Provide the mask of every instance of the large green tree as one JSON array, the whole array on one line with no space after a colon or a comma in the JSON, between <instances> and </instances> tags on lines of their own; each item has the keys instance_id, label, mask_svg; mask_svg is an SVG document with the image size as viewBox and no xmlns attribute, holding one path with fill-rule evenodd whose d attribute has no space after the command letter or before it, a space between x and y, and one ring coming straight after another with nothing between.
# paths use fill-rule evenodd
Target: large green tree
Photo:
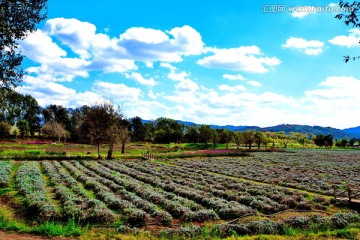
<instances>
[{"instance_id":1,"label":"large green tree","mask_svg":"<svg viewBox=\"0 0 360 240\"><path fill-rule=\"evenodd\" d=\"M18 86L21 82L24 72L21 66L23 56L19 53L17 41L24 39L29 33L36 30L36 24L46 18L46 0L0 0L0 79L0 89L1 91L0 98L6 97L6 89L9 89Z\"/></svg>"},{"instance_id":2,"label":"large green tree","mask_svg":"<svg viewBox=\"0 0 360 240\"><path fill-rule=\"evenodd\" d=\"M39 131L40 127L40 120L41 108L35 98L29 95L23 95L12 90L7 90L7 97L2 99L2 104L0 104L0 121L5 121L13 125L17 122L23 120L27 121L29 126L30 134L33 137L36 131Z\"/></svg>"},{"instance_id":3,"label":"large green tree","mask_svg":"<svg viewBox=\"0 0 360 240\"><path fill-rule=\"evenodd\" d=\"M205 143L205 144L207 148L208 143L208 141L209 143L211 139L212 141L212 130L209 125L201 125L199 129L199 140L201 143Z\"/></svg>"},{"instance_id":4,"label":"large green tree","mask_svg":"<svg viewBox=\"0 0 360 240\"><path fill-rule=\"evenodd\" d=\"M106 102L103 102L96 105L92 106L88 113L85 115L80 127L81 134L84 141L88 143L96 145L98 150L98 158L101 158L100 151L100 144L110 144L110 148L109 151L112 151L112 145L116 143L118 139L117 134L119 120L122 116L118 110L110 103ZM107 154L111 157L112 152Z\"/></svg>"},{"instance_id":5,"label":"large green tree","mask_svg":"<svg viewBox=\"0 0 360 240\"><path fill-rule=\"evenodd\" d=\"M175 120L161 117L161 118L156 119L154 123L155 130L154 135L155 135L154 142L158 143L162 143L166 144L172 142L178 143L182 141L184 134L184 125L179 123Z\"/></svg>"}]
</instances>

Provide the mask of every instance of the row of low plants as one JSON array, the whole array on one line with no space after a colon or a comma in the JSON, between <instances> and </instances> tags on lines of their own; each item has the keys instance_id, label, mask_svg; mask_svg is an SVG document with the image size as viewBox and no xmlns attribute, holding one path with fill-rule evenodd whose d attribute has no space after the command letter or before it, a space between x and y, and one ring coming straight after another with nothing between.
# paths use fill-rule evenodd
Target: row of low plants
<instances>
[{"instance_id":1,"label":"row of low plants","mask_svg":"<svg viewBox=\"0 0 360 240\"><path fill-rule=\"evenodd\" d=\"M168 179L165 181L161 180L159 177L144 173L135 169L127 167L126 166L115 161L108 162L104 161L98 162L114 170L130 176L136 179L150 184L155 187L160 188L166 191L175 193L182 197L187 198L196 202L204 206L205 208L212 209L216 212L221 219L231 219L253 213L255 211L251 208L246 206L235 201L228 201L220 197L213 196L211 193L202 190L198 190L194 188L176 183Z\"/></svg>"},{"instance_id":2,"label":"row of low plants","mask_svg":"<svg viewBox=\"0 0 360 240\"><path fill-rule=\"evenodd\" d=\"M46 174L49 178L48 184L52 187L54 192L57 199L61 202L62 206L59 218L64 219L69 219L73 218L78 221L82 223L101 223L114 221L115 217L111 210L108 209L105 204L98 200L87 196L85 189L66 172L56 166L57 162L42 161L41 163L43 167Z\"/></svg>"},{"instance_id":3,"label":"row of low plants","mask_svg":"<svg viewBox=\"0 0 360 240\"><path fill-rule=\"evenodd\" d=\"M334 151L317 151L307 152L298 151L294 153L252 153L252 156L243 159L233 158L226 158L206 159L205 161L201 159L195 159L190 161L180 160L172 160L172 163L192 169L199 169L236 177L240 177L258 181L264 182L316 192L324 194L332 194L332 183L349 183L355 186L360 184L358 173L360 166L358 162L358 155L353 152L348 152L345 154Z\"/></svg>"},{"instance_id":4,"label":"row of low plants","mask_svg":"<svg viewBox=\"0 0 360 240\"><path fill-rule=\"evenodd\" d=\"M329 203L325 198L317 197L314 202L310 202L305 198L309 196L297 191L294 192L284 188L261 184L256 184L229 177L219 175L211 174L195 169L181 167L149 162L125 162L124 165L155 177L156 176L164 181L171 181L174 183L190 187L196 190L207 192L208 197L211 194L216 197L220 197L229 201L235 201L267 214L278 212L290 208L294 208L302 210L310 210L313 208L325 210Z\"/></svg>"},{"instance_id":5,"label":"row of low plants","mask_svg":"<svg viewBox=\"0 0 360 240\"><path fill-rule=\"evenodd\" d=\"M338 230L352 228L356 229L360 227L360 214L352 212L350 213L338 213L330 217L325 217L318 215L314 215L310 217L305 216L288 218L278 222L272 221L267 219L254 221L251 221L245 224L222 224L211 227L204 227L192 226L175 229L170 229L164 230L159 233L160 238L173 239L182 239L195 238L199 236L203 236L209 239L218 237L223 238L231 236L256 235L260 234L275 235L296 235L300 233L312 233L327 232L333 230ZM344 237L352 239L356 238L356 234L351 234L351 231L341 234L342 232L338 231L339 237Z\"/></svg>"},{"instance_id":6,"label":"row of low plants","mask_svg":"<svg viewBox=\"0 0 360 240\"><path fill-rule=\"evenodd\" d=\"M22 162L16 174L15 184L17 189L20 194L24 196L23 200L28 214L34 215L38 220L42 221L51 220L57 218L60 214L58 210L51 200L47 195L44 182L42 176L39 166L39 162Z\"/></svg>"},{"instance_id":7,"label":"row of low plants","mask_svg":"<svg viewBox=\"0 0 360 240\"><path fill-rule=\"evenodd\" d=\"M7 161L1 162L0 160L0 188L7 187L8 187L10 181L11 173L13 166L13 162L11 161Z\"/></svg>"},{"instance_id":8,"label":"row of low plants","mask_svg":"<svg viewBox=\"0 0 360 240\"><path fill-rule=\"evenodd\" d=\"M156 216L156 211L154 215L157 221L165 225L169 225L172 221L164 221L164 215L170 213L174 217L186 222L193 221L202 222L210 220L217 220L218 218L217 214L212 210L205 209L200 205L194 202L165 191L159 188L155 188L150 185L130 177L127 175L115 172L108 168L107 167L113 167L110 162L105 162L106 167L94 162L91 163L82 161L82 164L102 176L110 180L111 180L137 195L136 199L140 198L140 202L143 207L145 202L147 202L160 206L167 211L158 216Z\"/></svg>"},{"instance_id":9,"label":"row of low plants","mask_svg":"<svg viewBox=\"0 0 360 240\"><path fill-rule=\"evenodd\" d=\"M103 202L111 209L117 213L122 215L124 221L131 225L140 225L144 223L147 217L146 212L138 208L133 204L129 201L121 198L113 193L110 188L103 184L103 180L106 181L106 179L100 179L96 173L89 171L78 163L77 161L64 161L60 163L71 173L74 178L83 184L86 189L93 191L97 198ZM110 220L105 222L111 222Z\"/></svg>"}]
</instances>

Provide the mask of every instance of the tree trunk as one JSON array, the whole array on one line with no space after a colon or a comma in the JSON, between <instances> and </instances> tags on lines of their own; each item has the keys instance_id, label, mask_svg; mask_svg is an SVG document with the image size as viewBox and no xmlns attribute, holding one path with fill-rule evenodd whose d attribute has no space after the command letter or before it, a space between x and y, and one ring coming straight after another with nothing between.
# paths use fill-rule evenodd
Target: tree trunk
<instances>
[{"instance_id":1,"label":"tree trunk","mask_svg":"<svg viewBox=\"0 0 360 240\"><path fill-rule=\"evenodd\" d=\"M122 141L121 154L124 154L125 153L125 149L126 141Z\"/></svg>"},{"instance_id":2,"label":"tree trunk","mask_svg":"<svg viewBox=\"0 0 360 240\"><path fill-rule=\"evenodd\" d=\"M113 150L113 144L110 144L107 156L107 159L112 159L113 157L112 158Z\"/></svg>"},{"instance_id":3,"label":"tree trunk","mask_svg":"<svg viewBox=\"0 0 360 240\"><path fill-rule=\"evenodd\" d=\"M100 152L100 143L97 144L98 152L98 159L101 159Z\"/></svg>"},{"instance_id":4,"label":"tree trunk","mask_svg":"<svg viewBox=\"0 0 360 240\"><path fill-rule=\"evenodd\" d=\"M230 149L229 148L229 143L227 143L226 146L226 150Z\"/></svg>"}]
</instances>

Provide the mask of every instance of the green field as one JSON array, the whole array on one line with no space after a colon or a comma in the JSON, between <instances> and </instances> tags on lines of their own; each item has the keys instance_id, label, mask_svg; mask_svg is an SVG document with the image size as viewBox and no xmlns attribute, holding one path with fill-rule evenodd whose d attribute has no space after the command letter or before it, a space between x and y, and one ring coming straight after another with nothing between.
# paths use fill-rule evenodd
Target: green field
<instances>
[{"instance_id":1,"label":"green field","mask_svg":"<svg viewBox=\"0 0 360 240\"><path fill-rule=\"evenodd\" d=\"M354 211L356 207L332 198L332 184L359 186L360 180L360 154L356 151L300 150L292 152L253 152L246 156L224 155L224 151L206 152L193 151L193 157L189 158L190 153L162 146L152 150L162 157L149 160L132 159L122 160L44 160L32 161L7 159L0 161L0 229L19 232L51 236L70 236L91 239L111 238L124 239L132 237L136 239L190 239L250 238L263 236L261 239L319 238L330 239L340 238L357 239L360 235L360 214ZM47 154L54 151L71 153L71 155L85 154L93 149L89 146L80 146L51 145L32 147L19 145L15 150L3 149L3 156L10 153L26 157L35 155L52 156ZM147 148L133 145L125 157L138 156Z\"/></svg>"}]
</instances>

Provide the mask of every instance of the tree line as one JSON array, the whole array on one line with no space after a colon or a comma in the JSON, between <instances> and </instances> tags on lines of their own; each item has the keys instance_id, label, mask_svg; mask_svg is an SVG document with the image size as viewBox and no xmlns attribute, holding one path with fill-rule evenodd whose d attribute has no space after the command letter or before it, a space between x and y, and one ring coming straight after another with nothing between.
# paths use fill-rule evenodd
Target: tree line
<instances>
[{"instance_id":1,"label":"tree line","mask_svg":"<svg viewBox=\"0 0 360 240\"><path fill-rule=\"evenodd\" d=\"M9 97L3 100L0 105L0 139L11 136L15 138L19 137L23 139L38 136L56 141L65 140L78 143L84 143L96 145L99 149L101 144L109 144L108 158L112 157L113 148L115 144L121 143L121 153L125 152L126 143L130 141L137 142L149 142L161 144L178 143L191 143L196 147L202 144L204 148L216 148L218 144L225 145L226 149L244 146L248 148L275 147L275 143L287 149L289 143L297 143L305 147L306 144L313 143L320 147L330 147L334 145L333 135L311 135L295 132L288 134L284 132L265 132L248 130L244 132L231 131L227 129L214 129L205 124L187 126L169 118L161 117L153 121L145 121L139 117L127 118L122 114L120 109L116 107L110 102L104 102L90 106L85 105L77 108L66 108L60 105L53 104L42 108L32 96L21 94L13 91L8 93ZM336 141L336 146L342 147L353 146L358 139L342 139Z\"/></svg>"}]
</instances>

